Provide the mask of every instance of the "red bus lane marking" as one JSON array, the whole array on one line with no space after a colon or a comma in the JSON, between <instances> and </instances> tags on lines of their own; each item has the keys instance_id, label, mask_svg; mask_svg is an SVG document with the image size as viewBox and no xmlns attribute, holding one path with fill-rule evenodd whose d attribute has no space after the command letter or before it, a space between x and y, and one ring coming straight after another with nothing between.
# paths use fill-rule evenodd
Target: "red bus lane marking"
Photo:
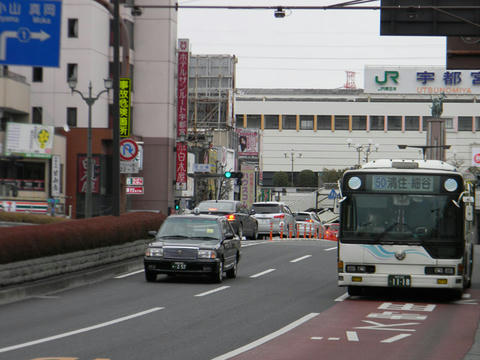
<instances>
[{"instance_id":1,"label":"red bus lane marking","mask_svg":"<svg viewBox=\"0 0 480 360\"><path fill-rule=\"evenodd\" d=\"M280 360L343 359L369 360L374 359L398 360L402 359L421 360L461 360L472 346L480 316L480 308L475 300L480 298L480 290L471 290L472 299L449 303L418 303L379 301L351 299L338 303L309 321L270 341L232 358L237 360L244 359Z\"/></svg>"}]
</instances>

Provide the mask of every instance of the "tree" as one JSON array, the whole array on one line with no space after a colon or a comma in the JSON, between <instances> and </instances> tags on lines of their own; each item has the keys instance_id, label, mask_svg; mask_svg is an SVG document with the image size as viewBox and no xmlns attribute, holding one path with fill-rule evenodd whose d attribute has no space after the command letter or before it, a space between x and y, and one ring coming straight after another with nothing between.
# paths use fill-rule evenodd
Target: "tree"
<instances>
[{"instance_id":1,"label":"tree","mask_svg":"<svg viewBox=\"0 0 480 360\"><path fill-rule=\"evenodd\" d=\"M340 170L323 168L320 178L322 184L329 183L334 183L336 184L338 180L342 177L343 173L349 169L342 169Z\"/></svg>"},{"instance_id":2,"label":"tree","mask_svg":"<svg viewBox=\"0 0 480 360\"><path fill-rule=\"evenodd\" d=\"M299 175L298 177L298 181L297 186L302 187L317 187L317 177L315 173L311 170L302 170Z\"/></svg>"},{"instance_id":3,"label":"tree","mask_svg":"<svg viewBox=\"0 0 480 360\"><path fill-rule=\"evenodd\" d=\"M273 178L273 186L278 187L285 187L289 186L289 177L287 173L281 171L279 172L274 173Z\"/></svg>"}]
</instances>

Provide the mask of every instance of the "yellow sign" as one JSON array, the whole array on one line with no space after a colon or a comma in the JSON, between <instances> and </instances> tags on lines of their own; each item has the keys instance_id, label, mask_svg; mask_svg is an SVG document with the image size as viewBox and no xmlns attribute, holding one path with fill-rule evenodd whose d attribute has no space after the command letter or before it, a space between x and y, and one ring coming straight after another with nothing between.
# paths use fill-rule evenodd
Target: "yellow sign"
<instances>
[{"instance_id":1,"label":"yellow sign","mask_svg":"<svg viewBox=\"0 0 480 360\"><path fill-rule=\"evenodd\" d=\"M128 78L121 78L119 84L119 121L120 137L130 137L131 131L131 80Z\"/></svg>"}]
</instances>

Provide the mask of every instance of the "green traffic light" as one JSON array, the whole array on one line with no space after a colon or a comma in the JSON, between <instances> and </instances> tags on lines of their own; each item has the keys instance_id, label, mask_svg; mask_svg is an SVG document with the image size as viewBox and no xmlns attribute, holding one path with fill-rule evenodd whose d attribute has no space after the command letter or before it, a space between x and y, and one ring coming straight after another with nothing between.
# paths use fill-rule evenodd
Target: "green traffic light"
<instances>
[{"instance_id":1,"label":"green traffic light","mask_svg":"<svg viewBox=\"0 0 480 360\"><path fill-rule=\"evenodd\" d=\"M228 171L224 173L224 177L227 178L231 178L232 174L232 173Z\"/></svg>"}]
</instances>

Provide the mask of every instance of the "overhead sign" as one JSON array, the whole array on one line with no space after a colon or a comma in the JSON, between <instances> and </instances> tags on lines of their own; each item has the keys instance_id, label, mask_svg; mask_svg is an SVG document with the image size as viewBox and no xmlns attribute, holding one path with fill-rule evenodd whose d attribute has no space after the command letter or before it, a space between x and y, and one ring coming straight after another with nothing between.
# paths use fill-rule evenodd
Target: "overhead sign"
<instances>
[{"instance_id":1,"label":"overhead sign","mask_svg":"<svg viewBox=\"0 0 480 360\"><path fill-rule=\"evenodd\" d=\"M478 0L381 0L381 20L380 35L410 35L433 36L480 36L480 28L478 25L478 8L479 4Z\"/></svg>"},{"instance_id":2,"label":"overhead sign","mask_svg":"<svg viewBox=\"0 0 480 360\"><path fill-rule=\"evenodd\" d=\"M120 142L120 156L121 160L129 161L134 159L137 156L138 152L138 146L136 142L134 140L130 139L122 139Z\"/></svg>"},{"instance_id":3,"label":"overhead sign","mask_svg":"<svg viewBox=\"0 0 480 360\"><path fill-rule=\"evenodd\" d=\"M29 0L0 0L0 64L51 67L59 67L60 43L61 11L61 6L62 2L59 0L39 0L35 1Z\"/></svg>"},{"instance_id":4,"label":"overhead sign","mask_svg":"<svg viewBox=\"0 0 480 360\"><path fill-rule=\"evenodd\" d=\"M194 173L199 172L205 172L209 173L211 172L212 164L204 164L197 163L193 164L193 171Z\"/></svg>"},{"instance_id":5,"label":"overhead sign","mask_svg":"<svg viewBox=\"0 0 480 360\"><path fill-rule=\"evenodd\" d=\"M119 82L119 119L120 137L129 137L131 133L131 80L128 78L121 78Z\"/></svg>"},{"instance_id":6,"label":"overhead sign","mask_svg":"<svg viewBox=\"0 0 480 360\"><path fill-rule=\"evenodd\" d=\"M54 127L52 126L33 124L28 124L12 122L7 122L6 135L5 154L6 156L17 155L35 158L51 158L52 154L54 134Z\"/></svg>"},{"instance_id":7,"label":"overhead sign","mask_svg":"<svg viewBox=\"0 0 480 360\"><path fill-rule=\"evenodd\" d=\"M187 186L187 173L188 165L187 161L188 155L188 148L186 143L181 142L177 142L176 145L176 186L177 190L186 190Z\"/></svg>"}]
</instances>

